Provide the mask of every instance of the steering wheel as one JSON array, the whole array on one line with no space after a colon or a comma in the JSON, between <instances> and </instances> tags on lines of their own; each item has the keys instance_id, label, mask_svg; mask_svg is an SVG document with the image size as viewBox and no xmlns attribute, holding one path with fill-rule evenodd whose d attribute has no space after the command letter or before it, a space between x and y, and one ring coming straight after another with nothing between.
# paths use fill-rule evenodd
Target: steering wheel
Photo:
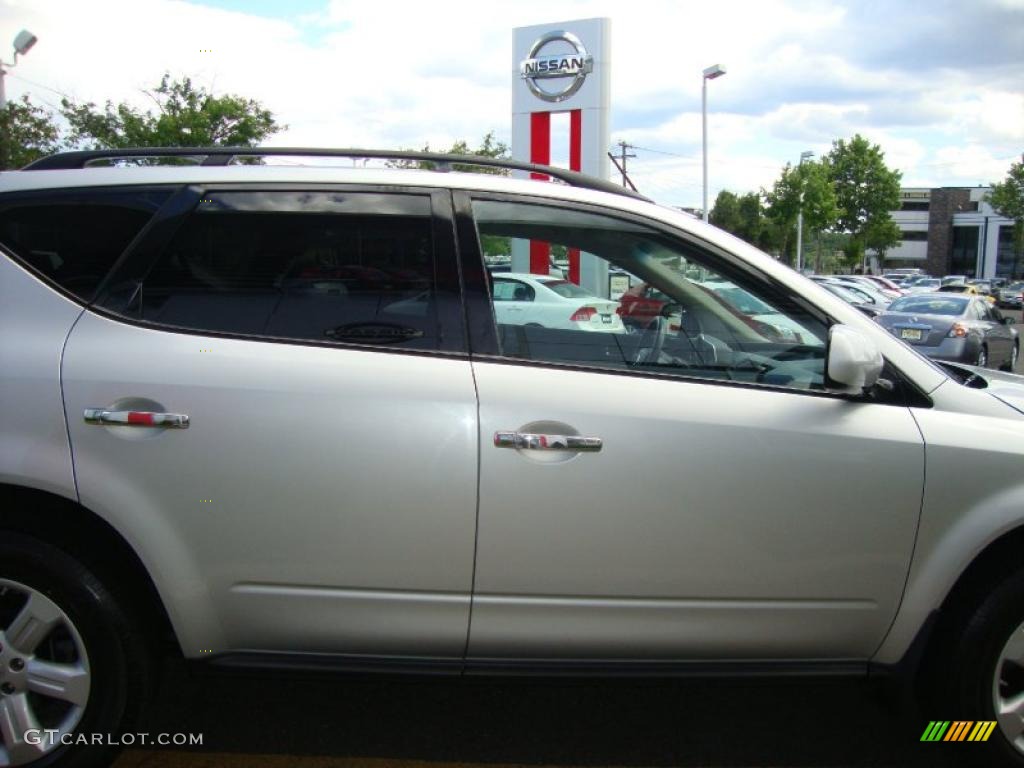
<instances>
[{"instance_id":1,"label":"steering wheel","mask_svg":"<svg viewBox=\"0 0 1024 768\"><path fill-rule=\"evenodd\" d=\"M660 315L655 317L643 332L639 340L636 353L633 361L635 365L644 365L658 362L664 345L668 329L668 320Z\"/></svg>"}]
</instances>

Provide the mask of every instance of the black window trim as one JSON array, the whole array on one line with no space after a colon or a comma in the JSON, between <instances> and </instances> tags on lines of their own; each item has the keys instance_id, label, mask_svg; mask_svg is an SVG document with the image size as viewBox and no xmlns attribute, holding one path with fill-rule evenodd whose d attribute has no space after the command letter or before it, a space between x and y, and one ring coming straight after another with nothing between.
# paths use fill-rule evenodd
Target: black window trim
<instances>
[{"instance_id":1,"label":"black window trim","mask_svg":"<svg viewBox=\"0 0 1024 768\"><path fill-rule=\"evenodd\" d=\"M455 231L455 218L450 190L438 187L422 186L353 184L323 182L311 184L298 182L257 183L235 182L179 185L179 195L173 196L145 230L147 237L137 237L118 261L86 307L91 312L113 321L146 329L195 336L315 347L328 349L366 351L450 359L467 360L469 355L468 329L465 310L465 293L462 287L462 268ZM461 349L445 350L415 349L344 341L307 339L188 328L131 317L103 307L98 303L110 286L133 276L124 272L130 269L143 280L157 262L165 246L196 207L206 193L227 192L333 192L414 195L425 196L430 200L432 231L435 253L435 275L445 247L453 261L450 288L456 295L461 305L459 315L463 320L461 332ZM176 197L180 204L170 210L169 205Z\"/></svg>"},{"instance_id":2,"label":"black window trim","mask_svg":"<svg viewBox=\"0 0 1024 768\"><path fill-rule=\"evenodd\" d=\"M830 329L837 321L777 279L698 235L632 212L596 204L530 195L466 189L454 190L455 208L460 220L459 230L461 261L464 270L486 270L472 208L473 200L555 206L612 218L647 227L668 238L681 240L709 257L707 265L714 270L719 264L726 264L726 277L731 272L739 272L785 297ZM756 391L795 394L865 403L868 396L838 391L834 389L812 390L760 383L724 380L677 373L619 369L585 364L515 358L501 355L497 334L497 323L489 292L464 299L468 310L471 306L470 360L503 364L656 379L718 386L739 387ZM894 381L896 392L890 395L880 389L875 403L900 407L933 407L932 400L889 360L884 359L883 377ZM474 326L485 324L490 333L473 333ZM474 338L483 342L474 347ZM826 388L829 379L825 370Z\"/></svg>"}]
</instances>

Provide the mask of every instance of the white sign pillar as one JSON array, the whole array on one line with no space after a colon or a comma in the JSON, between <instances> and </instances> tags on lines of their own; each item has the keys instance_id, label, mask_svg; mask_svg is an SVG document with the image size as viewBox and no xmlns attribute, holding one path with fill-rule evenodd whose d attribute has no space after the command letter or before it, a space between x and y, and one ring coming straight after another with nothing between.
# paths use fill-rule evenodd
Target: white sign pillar
<instances>
[{"instance_id":1,"label":"white sign pillar","mask_svg":"<svg viewBox=\"0 0 1024 768\"><path fill-rule=\"evenodd\" d=\"M609 176L610 19L598 18L516 28L514 32L514 61L512 113L512 157L520 161L551 164L551 140L550 123L553 112L570 114L569 151L569 169L605 179ZM597 295L608 297L607 264L601 259L569 249L569 279ZM549 243L513 241L512 270L547 275L549 267Z\"/></svg>"}]
</instances>

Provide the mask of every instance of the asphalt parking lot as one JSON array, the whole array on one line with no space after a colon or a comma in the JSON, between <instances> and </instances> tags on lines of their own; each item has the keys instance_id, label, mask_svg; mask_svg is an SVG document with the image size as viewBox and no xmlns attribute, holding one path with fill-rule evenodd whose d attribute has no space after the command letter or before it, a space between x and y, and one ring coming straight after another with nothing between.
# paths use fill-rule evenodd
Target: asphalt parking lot
<instances>
[{"instance_id":1,"label":"asphalt parking lot","mask_svg":"<svg viewBox=\"0 0 1024 768\"><path fill-rule=\"evenodd\" d=\"M421 678L416 679L325 677L213 673L196 674L179 663L168 662L163 693L140 730L155 733L203 733L202 748L130 749L117 761L116 768L436 768L447 766L692 766L728 768L782 766L941 766L953 752L974 746L920 743L923 725L865 680L663 681L617 681ZM1006 310L1020 323L1022 312Z\"/></svg>"},{"instance_id":2,"label":"asphalt parking lot","mask_svg":"<svg viewBox=\"0 0 1024 768\"><path fill-rule=\"evenodd\" d=\"M943 763L943 749L969 746L920 743L921 723L901 715L894 702L866 681L613 680L609 681L504 679L289 677L237 674L197 675L169 666L171 685L143 727L145 731L203 733L203 748L188 750L130 750L119 759L116 768L378 768L436 766L931 766Z\"/></svg>"}]
</instances>

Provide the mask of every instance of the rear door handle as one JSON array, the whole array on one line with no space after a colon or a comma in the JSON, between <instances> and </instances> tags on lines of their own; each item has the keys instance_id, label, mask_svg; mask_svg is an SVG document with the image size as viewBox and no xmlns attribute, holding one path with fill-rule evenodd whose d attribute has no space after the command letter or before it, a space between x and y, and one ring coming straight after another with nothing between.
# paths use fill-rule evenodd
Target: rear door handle
<instances>
[{"instance_id":1,"label":"rear door handle","mask_svg":"<svg viewBox=\"0 0 1024 768\"><path fill-rule=\"evenodd\" d=\"M84 411L84 419L87 424L109 426L124 426L155 427L187 429L190 423L189 415L181 414L139 411L113 411L87 407Z\"/></svg>"},{"instance_id":2,"label":"rear door handle","mask_svg":"<svg viewBox=\"0 0 1024 768\"><path fill-rule=\"evenodd\" d=\"M533 450L576 452L600 452L603 442L601 438L570 435L561 435L530 433L523 433L511 431L499 431L494 434L494 447Z\"/></svg>"}]
</instances>

